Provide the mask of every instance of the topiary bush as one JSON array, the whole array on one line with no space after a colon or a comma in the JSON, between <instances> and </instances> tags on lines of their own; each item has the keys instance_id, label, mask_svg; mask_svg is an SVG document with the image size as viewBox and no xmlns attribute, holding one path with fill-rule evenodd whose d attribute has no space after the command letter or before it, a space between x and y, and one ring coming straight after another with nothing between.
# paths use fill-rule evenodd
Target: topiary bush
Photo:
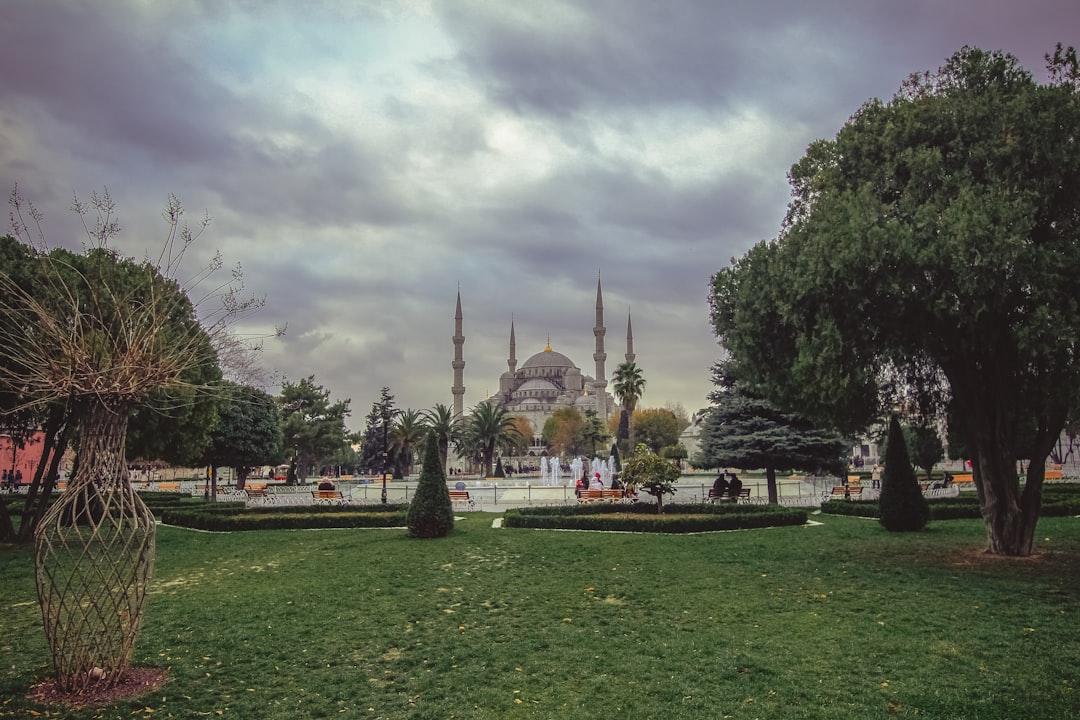
<instances>
[{"instance_id":1,"label":"topiary bush","mask_svg":"<svg viewBox=\"0 0 1080 720\"><path fill-rule=\"evenodd\" d=\"M881 524L888 530L894 532L915 531L923 529L929 520L930 511L916 478L908 456L906 444L897 418L893 416L890 421L887 447L881 492L878 501Z\"/></svg>"},{"instance_id":2,"label":"topiary bush","mask_svg":"<svg viewBox=\"0 0 1080 720\"><path fill-rule=\"evenodd\" d=\"M407 516L407 524L410 536L417 538L437 538L446 536L452 531L454 522L452 506L434 432L428 434L424 446L423 464L415 494L411 502Z\"/></svg>"}]
</instances>

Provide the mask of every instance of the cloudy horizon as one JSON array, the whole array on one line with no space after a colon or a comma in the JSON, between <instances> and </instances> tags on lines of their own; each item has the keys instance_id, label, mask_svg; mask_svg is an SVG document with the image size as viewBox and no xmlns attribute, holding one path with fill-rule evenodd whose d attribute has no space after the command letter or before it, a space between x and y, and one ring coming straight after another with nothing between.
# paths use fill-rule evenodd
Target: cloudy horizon
<instances>
[{"instance_id":1,"label":"cloudy horizon","mask_svg":"<svg viewBox=\"0 0 1080 720\"><path fill-rule=\"evenodd\" d=\"M832 137L865 100L891 97L910 73L935 69L964 44L1013 53L1038 78L1056 42L1077 45L1080 5L1062 0L919 0L908 3L780 0L752 3L615 1L516 3L420 0L314 3L3 0L0 11L0 189L18 192L45 213L44 232L50 244L79 247L81 228L68 209L74 196L109 189L124 229L116 245L135 257L157 249L165 236L160 212L171 193L182 201L193 224L207 213L213 220L190 252L196 268L220 251L227 268L240 263L248 292L266 296L265 308L239 322L238 332L259 337L287 324L285 336L266 340L262 360L269 374L295 382L311 374L337 398L352 398L350 427L356 431L382 386L390 386L400 408L451 404L455 296L461 288L467 408L499 389L513 317L519 365L549 342L591 376L596 280L603 280L608 379L624 354L627 314L632 313L635 351L647 381L642 407L680 403L689 413L705 406L718 347L708 321L709 276L760 240L776 236L789 198L786 173L814 139Z\"/></svg>"}]
</instances>

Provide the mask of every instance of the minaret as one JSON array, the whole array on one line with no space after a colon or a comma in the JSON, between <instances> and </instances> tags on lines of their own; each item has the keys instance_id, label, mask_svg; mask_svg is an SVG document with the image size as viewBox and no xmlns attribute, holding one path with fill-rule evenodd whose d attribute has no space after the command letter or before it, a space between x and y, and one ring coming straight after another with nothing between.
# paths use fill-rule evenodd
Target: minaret
<instances>
[{"instance_id":1,"label":"minaret","mask_svg":"<svg viewBox=\"0 0 1080 720\"><path fill-rule=\"evenodd\" d=\"M508 366L509 372L512 376L516 371L516 366L517 362L516 357L516 345L514 321L512 316L509 345L509 353Z\"/></svg>"},{"instance_id":2,"label":"minaret","mask_svg":"<svg viewBox=\"0 0 1080 720\"><path fill-rule=\"evenodd\" d=\"M630 311L628 310L627 335L627 348L625 357L626 363L632 363L636 357L633 348L633 339Z\"/></svg>"},{"instance_id":3,"label":"minaret","mask_svg":"<svg viewBox=\"0 0 1080 720\"><path fill-rule=\"evenodd\" d=\"M602 292L599 271L598 274L597 292L596 303L596 324L593 330L595 338L595 351L593 356L595 363L595 399L597 415L601 422L606 423L607 419L606 387L605 368L606 354L604 344L604 338L606 331L604 326Z\"/></svg>"},{"instance_id":4,"label":"minaret","mask_svg":"<svg viewBox=\"0 0 1080 720\"><path fill-rule=\"evenodd\" d=\"M452 339L455 349L454 359L452 365L454 372L454 384L451 389L454 397L454 417L463 417L463 402L465 390L463 383L463 371L465 364L463 357L463 345L465 341L463 334L463 319L459 289L457 295L455 318L455 333Z\"/></svg>"}]
</instances>

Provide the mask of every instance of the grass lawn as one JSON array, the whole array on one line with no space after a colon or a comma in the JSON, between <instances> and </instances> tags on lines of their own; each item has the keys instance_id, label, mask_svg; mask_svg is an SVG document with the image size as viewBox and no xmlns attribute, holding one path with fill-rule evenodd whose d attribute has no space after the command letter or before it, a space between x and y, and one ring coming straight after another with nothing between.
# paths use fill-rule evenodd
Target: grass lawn
<instances>
[{"instance_id":1,"label":"grass lawn","mask_svg":"<svg viewBox=\"0 0 1080 720\"><path fill-rule=\"evenodd\" d=\"M170 667L171 680L162 690L132 702L81 711L35 705L23 696L28 686L51 673L26 550L0 548L0 717L125 718L544 718L948 718L1080 718L1080 519L1050 517L1039 524L1039 559L987 561L981 557L982 523L971 520L938 521L921 534L889 535L873 520L815 515L822 525L681 536L492 529L493 513L469 513L447 540L409 540L403 530L263 531L221 535L159 527L156 575L135 664Z\"/></svg>"}]
</instances>

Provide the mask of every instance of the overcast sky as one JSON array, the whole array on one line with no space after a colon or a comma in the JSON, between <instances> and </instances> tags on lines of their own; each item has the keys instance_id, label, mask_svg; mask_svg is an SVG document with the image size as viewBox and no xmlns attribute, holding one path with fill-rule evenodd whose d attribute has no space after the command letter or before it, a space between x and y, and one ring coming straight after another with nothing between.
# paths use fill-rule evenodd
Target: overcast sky
<instances>
[{"instance_id":1,"label":"overcast sky","mask_svg":"<svg viewBox=\"0 0 1080 720\"><path fill-rule=\"evenodd\" d=\"M286 335L266 342L262 361L270 372L294 382L312 373L338 399L351 397L355 430L385 384L403 409L451 403L454 299L459 286L464 313L466 408L495 391L506 365L511 315L516 323L518 365L548 342L591 376L596 275L603 281L609 377L624 355L627 312L632 313L637 361L647 380L642 407L681 403L690 413L706 404L710 367L720 353L708 321L709 276L760 239L776 236L789 196L786 173L812 140L831 136L870 97L889 98L911 72L935 69L964 44L1009 51L1039 77L1055 42L1080 45L1080 4L1073 0L842 0L733 2L672 0L303 2L123 0L0 0L0 190L18 189L43 212L48 243L78 248L81 230L68 210L72 197L108 187L125 228L117 244L131 256L158 249L165 234L160 212L171 192L184 203L190 220L213 218L188 260L194 268L219 250L227 265L242 264L247 288L268 301L238 329L259 336L287 323Z\"/></svg>"}]
</instances>

